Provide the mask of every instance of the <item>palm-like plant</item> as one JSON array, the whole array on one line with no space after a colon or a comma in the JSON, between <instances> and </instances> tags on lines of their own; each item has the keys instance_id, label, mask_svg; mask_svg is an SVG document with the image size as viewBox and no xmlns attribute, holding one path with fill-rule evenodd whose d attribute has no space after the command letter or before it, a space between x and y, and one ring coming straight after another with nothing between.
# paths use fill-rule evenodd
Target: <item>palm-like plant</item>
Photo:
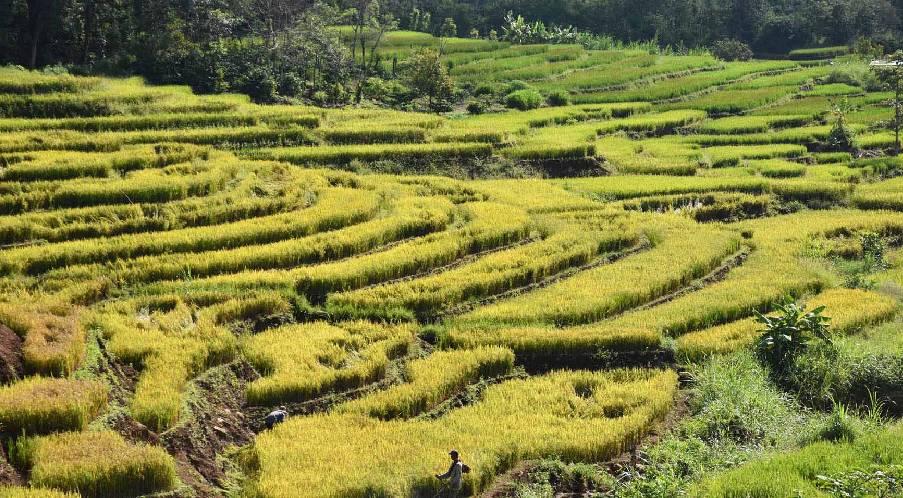
<instances>
[{"instance_id":1,"label":"palm-like plant","mask_svg":"<svg viewBox=\"0 0 903 498\"><path fill-rule=\"evenodd\" d=\"M814 339L831 342L828 330L829 317L822 316L825 306L819 307L807 312L804 307L790 301L777 305L777 314L770 316L756 311L756 321L763 325L763 333L756 345L756 351L760 361L770 367L773 374L781 379L787 374L794 361L807 347L809 342Z\"/></svg>"}]
</instances>

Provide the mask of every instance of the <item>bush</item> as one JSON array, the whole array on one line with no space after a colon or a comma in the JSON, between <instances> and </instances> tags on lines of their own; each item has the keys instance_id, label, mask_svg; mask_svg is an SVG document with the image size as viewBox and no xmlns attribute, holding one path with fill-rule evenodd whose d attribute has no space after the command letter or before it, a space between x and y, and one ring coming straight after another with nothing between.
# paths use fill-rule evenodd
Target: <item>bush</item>
<instances>
[{"instance_id":1,"label":"bush","mask_svg":"<svg viewBox=\"0 0 903 498\"><path fill-rule=\"evenodd\" d=\"M750 60L753 56L753 52L747 44L738 40L725 39L716 42L711 46L711 51L714 56L725 61L743 61Z\"/></svg>"},{"instance_id":2,"label":"bush","mask_svg":"<svg viewBox=\"0 0 903 498\"><path fill-rule=\"evenodd\" d=\"M236 90L249 96L254 102L261 103L271 103L276 100L277 90L277 83L271 71L264 67L252 67L245 76L237 82Z\"/></svg>"},{"instance_id":3,"label":"bush","mask_svg":"<svg viewBox=\"0 0 903 498\"><path fill-rule=\"evenodd\" d=\"M481 100L471 100L467 105L467 109L468 113L475 115L483 114L488 111L489 105L487 101Z\"/></svg>"},{"instance_id":4,"label":"bush","mask_svg":"<svg viewBox=\"0 0 903 498\"><path fill-rule=\"evenodd\" d=\"M508 94L505 99L506 107L518 109L523 111L538 108L542 105L543 101L542 95L537 90L519 90Z\"/></svg>"},{"instance_id":5,"label":"bush","mask_svg":"<svg viewBox=\"0 0 903 498\"><path fill-rule=\"evenodd\" d=\"M495 93L495 89L491 85L485 84L481 84L474 89L473 94L475 96L479 96L492 95Z\"/></svg>"},{"instance_id":6,"label":"bush","mask_svg":"<svg viewBox=\"0 0 903 498\"><path fill-rule=\"evenodd\" d=\"M305 81L295 73L287 72L280 76L278 88L278 91L280 95L288 97L295 97L303 94L305 89Z\"/></svg>"},{"instance_id":7,"label":"bush","mask_svg":"<svg viewBox=\"0 0 903 498\"><path fill-rule=\"evenodd\" d=\"M547 96L547 101L548 105L556 107L569 105L570 101L570 94L565 91L556 91Z\"/></svg>"},{"instance_id":8,"label":"bush","mask_svg":"<svg viewBox=\"0 0 903 498\"><path fill-rule=\"evenodd\" d=\"M506 94L522 90L532 89L533 87L527 83L523 81L517 80L512 80L505 88L505 92Z\"/></svg>"},{"instance_id":9,"label":"bush","mask_svg":"<svg viewBox=\"0 0 903 498\"><path fill-rule=\"evenodd\" d=\"M375 77L370 77L363 84L362 92L365 97L374 100L382 100L389 94L388 87L383 79Z\"/></svg>"}]
</instances>

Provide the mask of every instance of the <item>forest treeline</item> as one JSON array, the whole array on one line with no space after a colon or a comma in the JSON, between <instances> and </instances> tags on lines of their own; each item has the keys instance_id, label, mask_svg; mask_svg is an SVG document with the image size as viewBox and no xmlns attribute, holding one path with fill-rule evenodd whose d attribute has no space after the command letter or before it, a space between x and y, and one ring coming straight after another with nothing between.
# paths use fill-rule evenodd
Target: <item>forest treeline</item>
<instances>
[{"instance_id":1,"label":"forest treeline","mask_svg":"<svg viewBox=\"0 0 903 498\"><path fill-rule=\"evenodd\" d=\"M62 65L78 73L139 74L154 83L185 83L202 92L239 91L264 101L275 95L311 95L313 91L334 89L357 71L357 81L363 81L347 42L327 26L346 23L378 32L401 29L429 32L440 36L503 37L509 13L552 27L573 26L572 32L601 35L623 41L647 41L679 49L711 46L723 40L741 42L759 54L782 54L799 47L849 44L866 38L888 51L900 48L903 0L379 0L74 0L0 0L0 64L17 64L29 67Z\"/></svg>"}]
</instances>

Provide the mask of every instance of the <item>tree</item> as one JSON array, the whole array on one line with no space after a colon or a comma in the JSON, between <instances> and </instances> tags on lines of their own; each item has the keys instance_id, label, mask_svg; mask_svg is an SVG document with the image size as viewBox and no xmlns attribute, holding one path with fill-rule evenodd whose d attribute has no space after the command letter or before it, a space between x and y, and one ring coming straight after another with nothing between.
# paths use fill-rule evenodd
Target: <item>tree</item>
<instances>
[{"instance_id":1,"label":"tree","mask_svg":"<svg viewBox=\"0 0 903 498\"><path fill-rule=\"evenodd\" d=\"M753 53L749 46L744 42L737 40L724 39L716 42L711 46L711 51L714 56L722 60L729 61L744 61L752 59Z\"/></svg>"},{"instance_id":2,"label":"tree","mask_svg":"<svg viewBox=\"0 0 903 498\"><path fill-rule=\"evenodd\" d=\"M402 73L408 86L418 95L428 97L430 109L434 109L437 101L443 101L451 98L454 89L454 85L445 66L441 60L439 52L431 49L421 49L404 61Z\"/></svg>"},{"instance_id":3,"label":"tree","mask_svg":"<svg viewBox=\"0 0 903 498\"><path fill-rule=\"evenodd\" d=\"M302 0L250 0L247 4L248 11L247 17L255 28L255 32L262 36L270 48L275 48L277 35L294 25L299 16L311 5L312 1Z\"/></svg>"},{"instance_id":4,"label":"tree","mask_svg":"<svg viewBox=\"0 0 903 498\"><path fill-rule=\"evenodd\" d=\"M892 104L894 108L894 117L893 126L895 134L895 142L894 151L895 155L899 155L901 148L900 132L903 114L903 101L901 101L901 95L903 95L903 51L897 51L884 61L874 61L871 66L875 71L878 79L884 87L894 93Z\"/></svg>"},{"instance_id":5,"label":"tree","mask_svg":"<svg viewBox=\"0 0 903 498\"><path fill-rule=\"evenodd\" d=\"M458 28L453 18L445 18L440 28L440 36L445 38L458 37Z\"/></svg>"},{"instance_id":6,"label":"tree","mask_svg":"<svg viewBox=\"0 0 903 498\"><path fill-rule=\"evenodd\" d=\"M831 102L832 109L831 112L834 118L834 123L830 132L827 138L827 143L830 148L835 151L851 152L857 149L855 134L852 128L847 124L846 115L852 108L847 99L844 98L838 102Z\"/></svg>"},{"instance_id":7,"label":"tree","mask_svg":"<svg viewBox=\"0 0 903 498\"><path fill-rule=\"evenodd\" d=\"M28 66L31 68L37 67L38 55L39 48L44 36L48 29L58 18L61 6L60 0L26 0L27 14L27 29L29 44Z\"/></svg>"}]
</instances>

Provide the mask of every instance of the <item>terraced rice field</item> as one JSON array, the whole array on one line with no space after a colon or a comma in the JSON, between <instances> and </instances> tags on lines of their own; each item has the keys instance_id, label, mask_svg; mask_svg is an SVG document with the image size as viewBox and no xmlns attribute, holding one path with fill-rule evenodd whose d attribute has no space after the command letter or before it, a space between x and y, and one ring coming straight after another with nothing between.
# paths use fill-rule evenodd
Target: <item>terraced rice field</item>
<instances>
[{"instance_id":1,"label":"terraced rice field","mask_svg":"<svg viewBox=\"0 0 903 498\"><path fill-rule=\"evenodd\" d=\"M150 87L135 79L80 78L0 69L0 331L5 369L0 390L0 430L11 443L10 460L31 490L11 488L0 496L133 496L158 492L217 497L230 482L214 454L227 455L248 477L234 493L255 498L305 497L434 496L447 449L458 448L474 471L466 476L465 491L479 493L518 462L553 455L568 461L601 462L627 451L668 415L678 390L676 364L747 347L756 338L753 310L768 311L785 296L827 305L836 329L848 334L895 318L900 301L875 291L844 289L809 260L813 240L829 244L868 230L898 242L903 234L903 182L877 181L878 165L824 150L830 123L826 95L848 94L862 119L853 120L863 146L876 151L893 143L881 119L884 95L818 82L831 68L788 61L722 63L708 56L663 56L625 51L593 52L570 46L516 46L479 40L452 40L445 48L453 77L496 86L523 79L543 91L567 90L578 105L466 117L439 116L377 109L254 105L241 95L197 96L182 87ZM428 164L460 173L463 166L501 162L529 165L548 178L470 180L439 176L376 174L387 160L409 172ZM435 41L402 32L387 37L384 61ZM261 414L287 404L294 416L274 430L255 436ZM750 475L741 471L699 485L714 496Z\"/></svg>"}]
</instances>

